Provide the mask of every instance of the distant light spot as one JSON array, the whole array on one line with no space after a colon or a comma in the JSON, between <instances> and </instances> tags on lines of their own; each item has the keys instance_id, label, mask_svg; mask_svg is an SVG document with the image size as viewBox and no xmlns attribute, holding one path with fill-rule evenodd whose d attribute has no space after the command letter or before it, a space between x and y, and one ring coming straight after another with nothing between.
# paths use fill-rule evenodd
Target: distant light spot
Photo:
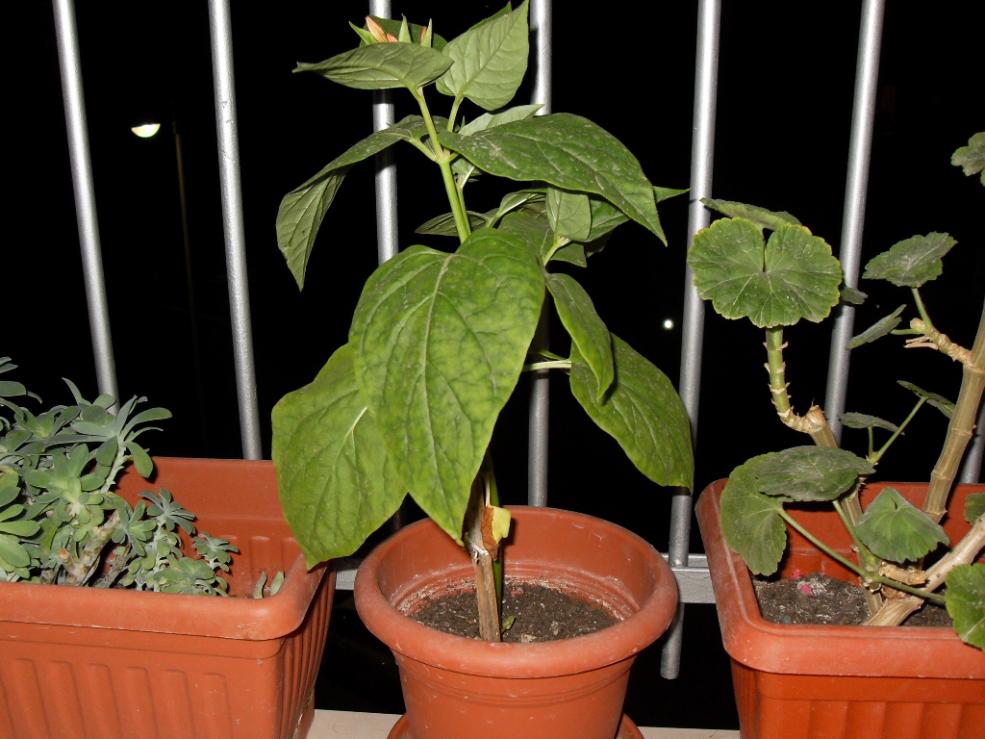
<instances>
[{"instance_id":1,"label":"distant light spot","mask_svg":"<svg viewBox=\"0 0 985 739\"><path fill-rule=\"evenodd\" d=\"M665 318L662 322L661 326L665 330L669 331L675 329L675 321L671 318Z\"/></svg>"},{"instance_id":2,"label":"distant light spot","mask_svg":"<svg viewBox=\"0 0 985 739\"><path fill-rule=\"evenodd\" d=\"M138 137L146 139L155 136L159 131L161 127L161 123L147 123L138 125L131 128L132 133Z\"/></svg>"}]
</instances>

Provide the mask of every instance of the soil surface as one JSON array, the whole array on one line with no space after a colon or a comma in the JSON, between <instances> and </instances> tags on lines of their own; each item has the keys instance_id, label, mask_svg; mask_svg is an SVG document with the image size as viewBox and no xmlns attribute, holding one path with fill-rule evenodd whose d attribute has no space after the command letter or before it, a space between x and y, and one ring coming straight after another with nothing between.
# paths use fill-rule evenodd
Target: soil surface
<instances>
[{"instance_id":1,"label":"soil surface","mask_svg":"<svg viewBox=\"0 0 985 739\"><path fill-rule=\"evenodd\" d=\"M507 580L504 589L504 602L502 608L502 622L510 627L504 631L503 642L525 643L570 638L594 632L616 623L617 619L598 605L577 599L558 590L534 583ZM479 632L475 590L466 590L428 601L410 616L417 621L432 628L456 635L478 639Z\"/></svg>"},{"instance_id":2,"label":"soil surface","mask_svg":"<svg viewBox=\"0 0 985 739\"><path fill-rule=\"evenodd\" d=\"M864 622L867 616L863 590L859 586L818 573L812 573L793 579L772 579L754 578L754 585L763 618L774 623L793 624L815 624L858 625ZM948 626L952 623L944 607L929 603L910 616L904 623L910 626Z\"/></svg>"}]
</instances>

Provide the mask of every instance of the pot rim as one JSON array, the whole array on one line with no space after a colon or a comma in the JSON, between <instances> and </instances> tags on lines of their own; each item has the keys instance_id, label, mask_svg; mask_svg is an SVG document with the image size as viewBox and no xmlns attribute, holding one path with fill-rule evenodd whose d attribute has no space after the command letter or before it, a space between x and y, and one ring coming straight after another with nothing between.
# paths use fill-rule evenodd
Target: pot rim
<instances>
[{"instance_id":1,"label":"pot rim","mask_svg":"<svg viewBox=\"0 0 985 739\"><path fill-rule=\"evenodd\" d=\"M728 548L720 527L720 498L727 480L721 479L710 484L702 491L695 509L710 568L724 647L731 658L753 669L774 673L837 676L961 678L985 679L985 653L963 643L950 627L871 627L844 625L777 624L766 620L761 616L748 568L739 555ZM872 492L890 485L900 489L914 486L910 483L879 482L871 485ZM981 490L982 485L961 485L966 489Z\"/></svg>"},{"instance_id":2,"label":"pot rim","mask_svg":"<svg viewBox=\"0 0 985 739\"><path fill-rule=\"evenodd\" d=\"M602 668L634 656L657 639L668 627L677 610L678 595L676 579L664 558L654 547L633 532L603 519L561 509L524 506L507 506L512 514L522 520L555 518L572 524L605 528L608 534L624 537L646 559L638 564L652 569L655 586L634 613L615 624L597 632L568 639L531 643L495 643L448 634L420 624L400 612L383 593L378 583L379 568L385 557L410 539L421 534L448 536L427 518L408 525L376 547L358 568L354 588L357 609L367 628L399 655L445 669L475 675L533 678L579 673ZM561 568L548 566L546 572L560 572Z\"/></svg>"}]
</instances>

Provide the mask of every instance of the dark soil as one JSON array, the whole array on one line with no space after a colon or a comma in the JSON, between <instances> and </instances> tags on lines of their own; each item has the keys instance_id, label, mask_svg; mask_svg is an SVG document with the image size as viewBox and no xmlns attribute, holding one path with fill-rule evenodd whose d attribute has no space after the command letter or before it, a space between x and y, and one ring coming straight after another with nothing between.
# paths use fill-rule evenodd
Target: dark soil
<instances>
[{"instance_id":1,"label":"dark soil","mask_svg":"<svg viewBox=\"0 0 985 739\"><path fill-rule=\"evenodd\" d=\"M863 590L859 586L818 573L812 573L793 579L754 579L754 585L763 618L774 623L791 624L818 624L857 625L863 623L867 616ZM944 607L929 603L910 616L904 623L910 626L948 626L952 624Z\"/></svg>"},{"instance_id":2,"label":"dark soil","mask_svg":"<svg viewBox=\"0 0 985 739\"><path fill-rule=\"evenodd\" d=\"M556 589L529 582L506 580L502 613L503 624L510 627L503 633L503 641L525 643L570 638L598 631L615 623L617 619L597 604L585 602ZM420 623L451 634L478 639L479 632L475 590L465 590L430 600L410 615Z\"/></svg>"}]
</instances>

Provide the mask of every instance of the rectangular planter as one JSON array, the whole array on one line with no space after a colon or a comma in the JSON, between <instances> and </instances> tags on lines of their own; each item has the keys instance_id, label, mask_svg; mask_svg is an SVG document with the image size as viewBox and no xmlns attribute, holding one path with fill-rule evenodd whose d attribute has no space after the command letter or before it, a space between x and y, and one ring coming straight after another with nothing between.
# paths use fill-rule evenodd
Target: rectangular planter
<instances>
[{"instance_id":1,"label":"rectangular planter","mask_svg":"<svg viewBox=\"0 0 985 739\"><path fill-rule=\"evenodd\" d=\"M802 625L775 624L761 618L748 569L739 556L728 549L721 532L719 502L726 480L720 480L706 488L695 507L710 567L724 646L731 658L733 680L742 737L786 739L981 739L985 734L985 653L962 643L950 628L923 628ZM855 575L816 550L797 533L789 530L790 550L782 565L781 575L819 571L848 581ZM809 530L844 553L849 553L849 540L836 515L826 510L794 511L796 519ZM969 528L960 514L943 522L953 542ZM907 499L918 501L925 486L892 483ZM964 497L985 487L966 485L956 489L954 511L962 511ZM883 485L869 485L863 495L863 506L874 497Z\"/></svg>"},{"instance_id":2,"label":"rectangular planter","mask_svg":"<svg viewBox=\"0 0 985 739\"><path fill-rule=\"evenodd\" d=\"M197 515L197 529L228 539L241 550L234 558L228 598L18 583L0 583L0 735L6 739L61 737L111 739L127 737L235 738L304 736L313 716L313 687L323 651L334 590L334 575L324 565L308 571L280 511L272 463L256 461L160 458L152 484L131 473L123 478L119 491L132 502L144 490L168 489L180 504ZM257 601L248 596L261 572L272 574L283 569L287 577L279 594Z\"/></svg>"}]
</instances>

